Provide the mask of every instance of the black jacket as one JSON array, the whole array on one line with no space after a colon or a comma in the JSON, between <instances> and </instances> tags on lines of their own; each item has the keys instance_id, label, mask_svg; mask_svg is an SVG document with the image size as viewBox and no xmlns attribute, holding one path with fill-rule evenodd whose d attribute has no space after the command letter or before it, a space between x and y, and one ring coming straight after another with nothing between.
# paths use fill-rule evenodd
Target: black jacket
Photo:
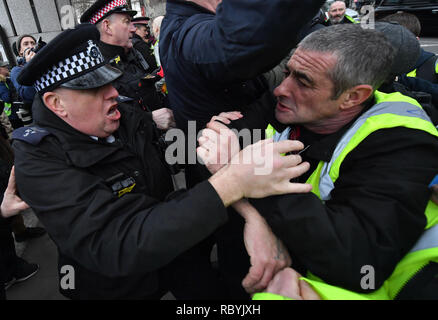
<instances>
[{"instance_id":1,"label":"black jacket","mask_svg":"<svg viewBox=\"0 0 438 320\"><path fill-rule=\"evenodd\" d=\"M123 47L112 45L102 42L100 42L99 47L106 62L111 62L112 65L122 71L123 75L117 79L111 84L118 90L119 94L134 99L135 105L146 111L152 111L163 107L163 101L155 87L155 82L159 80L158 77L150 74L153 70L145 60L140 52L133 48L126 54Z\"/></svg>"},{"instance_id":2,"label":"black jacket","mask_svg":"<svg viewBox=\"0 0 438 320\"><path fill-rule=\"evenodd\" d=\"M196 120L198 129L202 129L212 116L224 111L240 110L260 97L267 89L267 85L260 75L276 66L290 51L294 47L299 29L310 21L322 4L321 0L304 1L292 0L287 1L279 0L231 0L220 3L215 14L189 1L169 0L166 5L166 15L162 23L160 34L160 55L173 112L178 128L187 129L187 120Z\"/></svg>"},{"instance_id":3,"label":"black jacket","mask_svg":"<svg viewBox=\"0 0 438 320\"><path fill-rule=\"evenodd\" d=\"M227 220L226 211L214 188L206 181L185 193L172 193L172 184L160 152L154 144L154 131L149 114L120 104L119 109L122 114L120 127L114 135L117 139L113 144L96 141L72 128L43 105L39 98L34 104L34 123L41 129L23 128L14 134L14 144L17 185L22 197L33 209L58 247L60 254L60 266L67 264L74 266L76 273L76 289L63 293L74 298L144 298L153 295L159 286L158 271L178 255L206 237Z\"/></svg>"},{"instance_id":4,"label":"black jacket","mask_svg":"<svg viewBox=\"0 0 438 320\"><path fill-rule=\"evenodd\" d=\"M429 184L438 171L438 142L436 138L422 131L401 127L375 131L371 134L346 156L341 166L339 177L331 194L331 200L323 202L312 193L283 195L253 201L253 203L265 217L276 235L282 239L290 251L294 267L304 274L309 271L330 284L340 286L350 290L361 291L362 265L372 265L375 270L376 290L386 280L402 257L410 250L422 233L426 225L424 212L430 196ZM329 135L317 135L300 127L299 139L309 148L301 154L303 161L308 161L312 167L296 181L305 183L320 161L329 161L339 140L354 121L352 121L337 132ZM285 128L277 126L277 130L281 131Z\"/></svg>"},{"instance_id":5,"label":"black jacket","mask_svg":"<svg viewBox=\"0 0 438 320\"><path fill-rule=\"evenodd\" d=\"M154 54L150 44L146 43L141 37L136 34L134 34L132 39L133 47L142 54L143 58L145 59L149 66L149 68L147 72L151 73L157 69L158 67L156 63L155 55Z\"/></svg>"}]
</instances>

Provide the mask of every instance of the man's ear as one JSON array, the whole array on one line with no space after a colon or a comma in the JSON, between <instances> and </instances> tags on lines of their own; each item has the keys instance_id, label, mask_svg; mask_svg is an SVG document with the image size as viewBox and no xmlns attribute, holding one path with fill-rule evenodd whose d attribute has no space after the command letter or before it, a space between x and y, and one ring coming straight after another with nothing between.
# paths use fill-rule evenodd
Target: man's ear
<instances>
[{"instance_id":1,"label":"man's ear","mask_svg":"<svg viewBox=\"0 0 438 320\"><path fill-rule=\"evenodd\" d=\"M372 86L368 85L358 85L348 90L343 95L343 100L340 106L341 109L344 110L348 109L352 107L360 105L366 101L372 94L373 90Z\"/></svg>"},{"instance_id":2,"label":"man's ear","mask_svg":"<svg viewBox=\"0 0 438 320\"><path fill-rule=\"evenodd\" d=\"M45 93L44 94L42 98L43 101L46 106L53 112L57 115L62 118L67 117L67 112L64 107L59 94L55 92L50 91Z\"/></svg>"},{"instance_id":3,"label":"man's ear","mask_svg":"<svg viewBox=\"0 0 438 320\"><path fill-rule=\"evenodd\" d=\"M104 19L102 22L102 30L104 33L109 35L112 36L113 32L112 34L111 23L109 19Z\"/></svg>"}]
</instances>

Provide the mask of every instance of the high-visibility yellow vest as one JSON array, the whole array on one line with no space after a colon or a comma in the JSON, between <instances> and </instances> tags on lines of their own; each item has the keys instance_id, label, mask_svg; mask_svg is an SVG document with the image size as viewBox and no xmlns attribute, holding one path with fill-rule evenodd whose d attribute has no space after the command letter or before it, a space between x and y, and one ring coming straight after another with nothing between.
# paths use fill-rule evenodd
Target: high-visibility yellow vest
<instances>
[{"instance_id":1,"label":"high-visibility yellow vest","mask_svg":"<svg viewBox=\"0 0 438 320\"><path fill-rule=\"evenodd\" d=\"M410 72L406 74L406 76L411 77L417 77L417 69L415 69ZM437 74L438 76L438 60L436 60L435 63L435 74Z\"/></svg>"},{"instance_id":2,"label":"high-visibility yellow vest","mask_svg":"<svg viewBox=\"0 0 438 320\"><path fill-rule=\"evenodd\" d=\"M3 109L5 114L9 117L11 115L12 107L11 109L12 105L11 103L4 102L4 109ZM6 82L5 83L5 84L7 88L8 90L9 88Z\"/></svg>"},{"instance_id":3,"label":"high-visibility yellow vest","mask_svg":"<svg viewBox=\"0 0 438 320\"><path fill-rule=\"evenodd\" d=\"M358 24L359 22L355 20L351 17L349 15L345 14L344 17L348 20L354 24Z\"/></svg>"},{"instance_id":4,"label":"high-visibility yellow vest","mask_svg":"<svg viewBox=\"0 0 438 320\"><path fill-rule=\"evenodd\" d=\"M416 100L397 93L386 94L375 91L376 104L360 116L343 136L337 145L330 162L320 162L317 167L307 180L313 187L312 192L324 201L330 200L330 194L339 175L341 165L346 156L355 148L370 134L381 129L397 127L405 127L424 131L438 138L438 132L426 114ZM358 293L330 285L309 273L307 277L300 278L309 283L322 299L354 300L359 299L377 299L381 300L394 299L412 277L430 262L438 262L438 206L430 200L425 211L427 223L424 233L410 251L396 266L393 272L378 290L369 294ZM280 133L275 132L273 126L268 126L266 133L266 138L273 137L277 141L288 139L290 128ZM262 293L254 295L255 300L275 299L277 295Z\"/></svg>"}]
</instances>

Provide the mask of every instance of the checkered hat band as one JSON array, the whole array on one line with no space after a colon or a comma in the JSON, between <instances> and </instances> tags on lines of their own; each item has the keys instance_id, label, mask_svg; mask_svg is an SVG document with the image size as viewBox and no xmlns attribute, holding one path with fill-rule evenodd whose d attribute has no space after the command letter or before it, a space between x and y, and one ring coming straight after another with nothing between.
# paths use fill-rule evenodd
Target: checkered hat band
<instances>
[{"instance_id":1,"label":"checkered hat band","mask_svg":"<svg viewBox=\"0 0 438 320\"><path fill-rule=\"evenodd\" d=\"M90 23L94 24L98 21L107 13L113 9L117 7L124 6L128 5L127 4L126 0L113 0L97 11L95 15L90 19Z\"/></svg>"},{"instance_id":2,"label":"checkered hat band","mask_svg":"<svg viewBox=\"0 0 438 320\"><path fill-rule=\"evenodd\" d=\"M100 54L95 58L92 57L85 51L77 54L62 61L57 65L54 66L45 74L38 80L35 83L35 89L39 92L62 81L65 82L64 80L71 78L76 75L101 64L104 62L103 58Z\"/></svg>"}]
</instances>

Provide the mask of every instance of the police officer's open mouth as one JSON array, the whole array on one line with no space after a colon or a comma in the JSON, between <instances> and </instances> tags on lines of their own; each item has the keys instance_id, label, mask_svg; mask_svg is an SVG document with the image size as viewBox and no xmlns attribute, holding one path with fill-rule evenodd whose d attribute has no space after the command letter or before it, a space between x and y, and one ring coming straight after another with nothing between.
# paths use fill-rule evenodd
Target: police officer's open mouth
<instances>
[{"instance_id":1,"label":"police officer's open mouth","mask_svg":"<svg viewBox=\"0 0 438 320\"><path fill-rule=\"evenodd\" d=\"M120 113L117 108L118 106L118 104L113 105L115 106L110 107L109 111L107 112L107 116L111 118L115 118L114 117L118 119L120 117Z\"/></svg>"}]
</instances>

